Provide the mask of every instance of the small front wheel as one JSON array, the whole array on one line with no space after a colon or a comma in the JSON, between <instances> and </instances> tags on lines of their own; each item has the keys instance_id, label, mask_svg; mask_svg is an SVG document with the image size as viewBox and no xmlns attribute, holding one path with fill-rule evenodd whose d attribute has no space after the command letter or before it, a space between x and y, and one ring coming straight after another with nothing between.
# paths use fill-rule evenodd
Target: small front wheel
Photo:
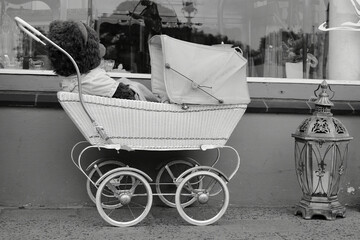
<instances>
[{"instance_id":1,"label":"small front wheel","mask_svg":"<svg viewBox=\"0 0 360 240\"><path fill-rule=\"evenodd\" d=\"M149 212L152 204L153 199L151 187L144 177L137 173L129 171L123 171L119 171L114 173L105 178L101 183L96 194L96 206L99 213L104 220L113 226L126 227L135 225L143 220Z\"/></svg>"},{"instance_id":2,"label":"small front wheel","mask_svg":"<svg viewBox=\"0 0 360 240\"><path fill-rule=\"evenodd\" d=\"M229 203L229 192L225 181L216 173L207 171L200 171L189 174L181 181L176 191L175 200L176 207L181 217L190 224L201 226L212 224L221 218L226 211ZM196 201L191 207L185 208L181 201L183 197L192 197L196 198ZM201 179L201 187L197 184Z\"/></svg>"}]
</instances>

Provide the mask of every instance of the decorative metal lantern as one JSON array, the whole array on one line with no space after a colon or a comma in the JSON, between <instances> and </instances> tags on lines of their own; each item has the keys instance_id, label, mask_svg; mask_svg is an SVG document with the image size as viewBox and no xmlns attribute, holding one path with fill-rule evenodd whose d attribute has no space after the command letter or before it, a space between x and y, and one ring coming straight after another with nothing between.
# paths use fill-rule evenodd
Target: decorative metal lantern
<instances>
[{"instance_id":1,"label":"decorative metal lantern","mask_svg":"<svg viewBox=\"0 0 360 240\"><path fill-rule=\"evenodd\" d=\"M346 208L339 203L337 195L339 191L341 177L345 172L348 153L348 144L352 138L343 124L338 119L334 118L331 112L332 103L327 92L328 86L324 80L314 92L317 99L315 102L315 111L312 116L303 121L292 136L295 138L295 163L297 178L303 193L303 196L300 202L296 207L296 214L301 213L303 218L310 219L315 215L320 215L329 220L333 220L338 216L345 217ZM317 91L321 88L320 94L317 96Z\"/></svg>"}]
</instances>

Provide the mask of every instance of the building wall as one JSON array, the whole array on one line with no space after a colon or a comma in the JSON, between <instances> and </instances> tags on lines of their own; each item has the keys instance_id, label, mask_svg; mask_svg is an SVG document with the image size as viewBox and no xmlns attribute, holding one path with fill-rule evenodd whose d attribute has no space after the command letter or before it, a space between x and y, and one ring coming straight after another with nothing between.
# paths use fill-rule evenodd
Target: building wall
<instances>
[{"instance_id":1,"label":"building wall","mask_svg":"<svg viewBox=\"0 0 360 240\"><path fill-rule=\"evenodd\" d=\"M93 205L87 195L85 185L85 178L70 160L70 152L73 145L79 141L84 140L82 136L62 109L19 107L1 107L0 112L0 157L1 161L0 174L0 206L41 206L48 207ZM241 165L239 171L229 183L230 197L230 204L245 206L271 206L294 205L301 199L301 191L297 182L294 166L294 140L291 135L304 118L309 115L300 114L245 113L229 140L228 145L235 147L241 155ZM216 158L216 153L212 150L205 152L198 151L180 152L123 152L117 153L106 151L100 153L90 153L88 158L95 158L93 154L100 156L104 155L117 157L131 166L137 167L146 172L154 179L156 171L155 167L163 161L175 157L191 156L205 165ZM349 158L347 172L342 182L339 196L341 203L349 205L358 204L360 193L360 178L358 177L360 169L360 143L356 137L350 144ZM360 136L360 118L356 116L341 116L336 117L343 122L352 136ZM232 163L233 155L227 152L223 152L219 168L228 174L233 167ZM155 204L160 203L156 199Z\"/></svg>"}]
</instances>

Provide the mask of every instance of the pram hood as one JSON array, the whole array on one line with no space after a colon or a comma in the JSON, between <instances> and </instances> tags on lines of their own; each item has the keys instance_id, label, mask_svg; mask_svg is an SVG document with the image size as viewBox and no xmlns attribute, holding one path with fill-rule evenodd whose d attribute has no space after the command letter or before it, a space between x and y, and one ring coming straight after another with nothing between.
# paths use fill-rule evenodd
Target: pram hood
<instances>
[{"instance_id":1,"label":"pram hood","mask_svg":"<svg viewBox=\"0 0 360 240\"><path fill-rule=\"evenodd\" d=\"M240 52L233 48L223 48L192 43L180 40L164 35L156 35L149 40L149 46L151 61L151 83L153 92L163 98L168 98L171 102L179 104L248 104L250 101L246 78L246 65L247 61Z\"/></svg>"}]
</instances>

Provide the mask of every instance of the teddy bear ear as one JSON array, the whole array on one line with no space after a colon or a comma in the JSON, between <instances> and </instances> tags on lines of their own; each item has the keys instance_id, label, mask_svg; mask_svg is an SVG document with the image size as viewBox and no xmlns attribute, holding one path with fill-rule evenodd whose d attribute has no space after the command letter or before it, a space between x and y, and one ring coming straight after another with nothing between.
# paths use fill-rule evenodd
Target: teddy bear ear
<instances>
[{"instance_id":1,"label":"teddy bear ear","mask_svg":"<svg viewBox=\"0 0 360 240\"><path fill-rule=\"evenodd\" d=\"M100 58L103 58L106 53L106 49L104 45L100 43L99 44L99 50L100 54L99 52Z\"/></svg>"},{"instance_id":2,"label":"teddy bear ear","mask_svg":"<svg viewBox=\"0 0 360 240\"><path fill-rule=\"evenodd\" d=\"M88 34L87 30L85 26L82 22L76 22L77 25L82 34L84 41L84 45L86 45L88 40Z\"/></svg>"}]
</instances>

